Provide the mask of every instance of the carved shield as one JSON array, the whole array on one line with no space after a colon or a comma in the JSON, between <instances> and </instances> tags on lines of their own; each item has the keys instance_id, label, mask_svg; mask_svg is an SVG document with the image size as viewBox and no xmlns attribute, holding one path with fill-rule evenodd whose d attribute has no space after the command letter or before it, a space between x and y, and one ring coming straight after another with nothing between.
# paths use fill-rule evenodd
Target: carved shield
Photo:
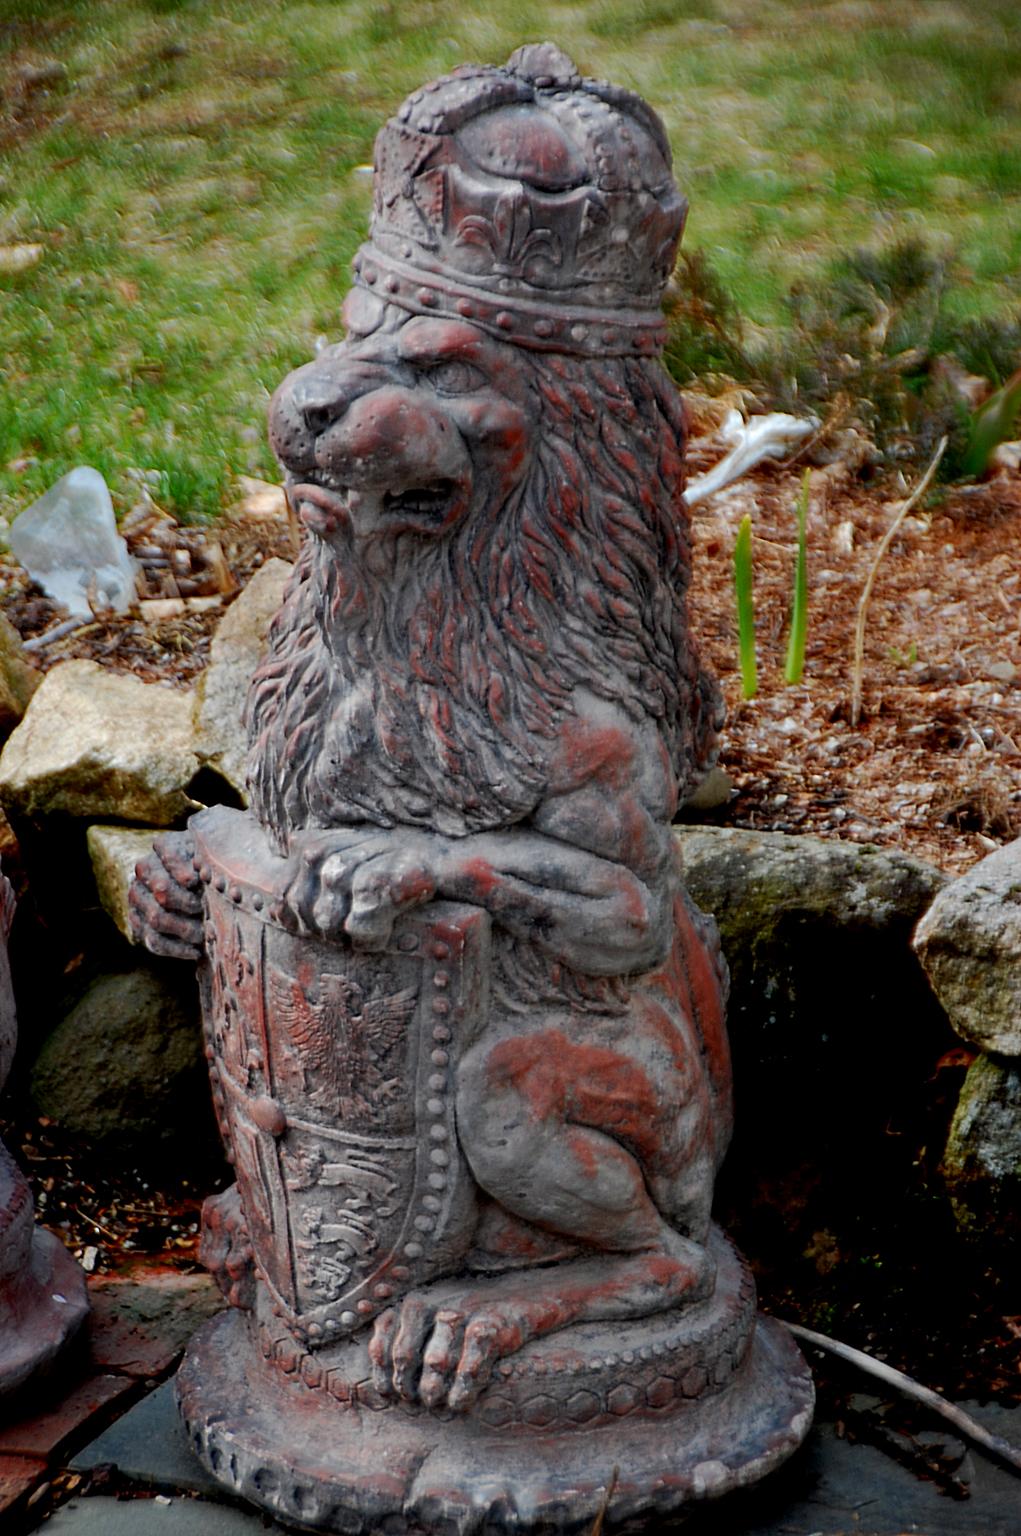
<instances>
[{"instance_id":1,"label":"carved shield","mask_svg":"<svg viewBox=\"0 0 1021 1536\"><path fill-rule=\"evenodd\" d=\"M257 1270L275 1309L310 1345L334 1340L364 1324L408 1288L455 1269L468 1247L474 1220L474 1185L456 1141L453 1078L459 1053L478 1030L485 1009L489 918L476 907L437 902L401 919L385 952L365 953L349 943L295 935L269 916L285 867L250 814L217 806L191 821L204 890L208 972L203 989L207 1049L221 1130L234 1167Z\"/></svg>"}]
</instances>

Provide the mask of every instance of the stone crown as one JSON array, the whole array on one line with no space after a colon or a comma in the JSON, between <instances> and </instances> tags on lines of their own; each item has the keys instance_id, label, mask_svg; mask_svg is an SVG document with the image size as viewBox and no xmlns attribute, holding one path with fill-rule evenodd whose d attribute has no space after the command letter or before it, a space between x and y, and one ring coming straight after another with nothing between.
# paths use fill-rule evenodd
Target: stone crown
<instances>
[{"instance_id":1,"label":"stone crown","mask_svg":"<svg viewBox=\"0 0 1021 1536\"><path fill-rule=\"evenodd\" d=\"M356 281L413 313L460 315L513 342L542 350L601 355L655 354L664 341L660 299L674 264L688 206L672 179L670 150L661 121L640 97L604 82L580 78L571 60L550 43L519 48L503 67L465 66L413 93L376 137L374 211L369 240L355 259Z\"/></svg>"}]
</instances>

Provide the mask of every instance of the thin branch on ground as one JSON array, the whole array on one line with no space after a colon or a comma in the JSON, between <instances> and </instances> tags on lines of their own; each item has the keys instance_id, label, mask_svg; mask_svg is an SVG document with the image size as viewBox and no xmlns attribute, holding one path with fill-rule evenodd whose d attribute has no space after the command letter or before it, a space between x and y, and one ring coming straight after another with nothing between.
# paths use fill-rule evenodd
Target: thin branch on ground
<instances>
[{"instance_id":1,"label":"thin branch on ground","mask_svg":"<svg viewBox=\"0 0 1021 1536\"><path fill-rule=\"evenodd\" d=\"M592 1527L589 1536L602 1536L602 1531L607 1510L619 1479L619 1467L614 1465L611 1476Z\"/></svg>"},{"instance_id":2,"label":"thin branch on ground","mask_svg":"<svg viewBox=\"0 0 1021 1536\"><path fill-rule=\"evenodd\" d=\"M95 625L95 620L91 617L84 617L78 616L59 622L41 634L24 641L22 648L28 652L38 651L72 633Z\"/></svg>"},{"instance_id":3,"label":"thin branch on ground","mask_svg":"<svg viewBox=\"0 0 1021 1536\"><path fill-rule=\"evenodd\" d=\"M933 458L923 476L896 515L880 543L868 574L859 604L855 632L852 672L850 719L852 729L857 727L861 713L865 631L868 605L879 566L893 538L907 516L929 487L948 444L948 439L945 435L940 441Z\"/></svg>"},{"instance_id":4,"label":"thin branch on ground","mask_svg":"<svg viewBox=\"0 0 1021 1536\"><path fill-rule=\"evenodd\" d=\"M922 1385L900 1371L847 1344L796 1324L780 1320L794 1337L850 1363L871 1377L932 1411L947 1421L963 1436L1017 1472L1021 1472L1021 1449L987 1429L958 1407L948 1402L933 1390Z\"/></svg>"}]
</instances>

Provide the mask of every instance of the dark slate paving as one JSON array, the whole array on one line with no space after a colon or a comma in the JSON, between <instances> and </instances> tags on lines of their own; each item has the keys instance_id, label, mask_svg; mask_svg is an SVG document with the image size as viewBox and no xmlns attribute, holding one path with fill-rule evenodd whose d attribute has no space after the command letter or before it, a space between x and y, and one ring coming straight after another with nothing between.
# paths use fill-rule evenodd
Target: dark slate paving
<instances>
[{"instance_id":1,"label":"dark slate paving","mask_svg":"<svg viewBox=\"0 0 1021 1536\"><path fill-rule=\"evenodd\" d=\"M106 1497L74 1499L58 1510L46 1524L45 1531L53 1536L270 1536L274 1533L285 1536L281 1527L267 1522L255 1512L242 1511L228 1506L183 1498L166 1501L139 1499L124 1501Z\"/></svg>"},{"instance_id":2,"label":"dark slate paving","mask_svg":"<svg viewBox=\"0 0 1021 1536\"><path fill-rule=\"evenodd\" d=\"M103 1465L112 1465L127 1479L161 1491L207 1494L216 1497L227 1497L227 1491L207 1471L193 1454L174 1402L174 1382L169 1380L144 1399L79 1452L69 1464L72 1471L81 1472Z\"/></svg>"},{"instance_id":3,"label":"dark slate paving","mask_svg":"<svg viewBox=\"0 0 1021 1536\"><path fill-rule=\"evenodd\" d=\"M876 1448L838 1439L829 1423L814 1427L801 1453L789 1465L748 1495L735 1495L684 1523L683 1536L1018 1536L1021 1531L1021 1479L974 1451L970 1452L959 1471L971 1489L971 1498L956 1503ZM170 1536L241 1536L270 1529L261 1514L220 1503L231 1495L209 1476L193 1456L174 1406L172 1381L144 1399L76 1456L70 1465L77 1472L112 1463L126 1480L173 1495L171 1504L136 1499L123 1505L106 1498L84 1498L63 1507L45 1528L57 1536L120 1536L121 1532L145 1536L156 1528ZM1007 1438L1021 1442L1021 1411L967 1405L976 1418ZM653 1523L646 1527L650 1536L670 1529ZM175 1496L198 1493L199 1501Z\"/></svg>"},{"instance_id":4,"label":"dark slate paving","mask_svg":"<svg viewBox=\"0 0 1021 1536\"><path fill-rule=\"evenodd\" d=\"M962 1502L950 1498L875 1447L838 1440L830 1423L815 1426L801 1452L790 1464L750 1494L722 1504L689 1526L690 1536L915 1536L1021 1536L1021 1478L971 1450L958 1470L972 1495ZM975 1417L992 1429L1016 1440L1021 1436L1021 1413L969 1405Z\"/></svg>"}]
</instances>

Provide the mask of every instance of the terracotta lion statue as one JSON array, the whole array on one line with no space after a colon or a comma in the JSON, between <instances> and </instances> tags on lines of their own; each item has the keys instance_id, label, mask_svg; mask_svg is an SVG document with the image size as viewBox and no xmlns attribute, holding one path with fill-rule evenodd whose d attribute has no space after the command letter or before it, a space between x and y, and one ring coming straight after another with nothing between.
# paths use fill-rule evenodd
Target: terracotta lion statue
<instances>
[{"instance_id":1,"label":"terracotta lion statue","mask_svg":"<svg viewBox=\"0 0 1021 1536\"><path fill-rule=\"evenodd\" d=\"M660 361L660 299L685 216L661 124L637 96L578 78L569 60L548 46L520 50L502 70L463 70L414 97L379 136L375 220L345 307L346 339L285 379L270 405L270 437L307 536L248 701L251 808L284 864L274 917L295 930L383 950L400 915L441 898L484 907L493 921L489 1015L457 1068L457 1136L480 1195L472 1244L441 1284L411 1290L373 1320L369 1352L379 1391L436 1406L469 1407L499 1360L538 1336L579 1322L632 1318L705 1299L715 1282L707 1244L713 1184L732 1124L722 965L714 929L685 896L670 826L678 804L711 759L720 702L689 634L684 408ZM196 957L202 949L198 888L186 841L167 839L142 870L133 897L138 928L155 951Z\"/></svg>"}]
</instances>

